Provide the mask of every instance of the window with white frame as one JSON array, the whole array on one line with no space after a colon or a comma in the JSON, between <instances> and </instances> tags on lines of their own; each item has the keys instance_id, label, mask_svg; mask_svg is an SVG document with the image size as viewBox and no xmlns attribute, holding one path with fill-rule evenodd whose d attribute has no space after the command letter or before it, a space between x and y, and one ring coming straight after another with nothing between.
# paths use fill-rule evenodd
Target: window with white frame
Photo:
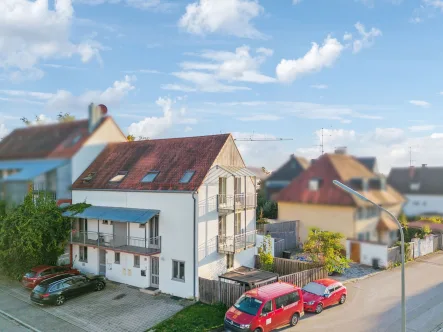
<instances>
[{"instance_id":1,"label":"window with white frame","mask_svg":"<svg viewBox=\"0 0 443 332\"><path fill-rule=\"evenodd\" d=\"M311 191L315 191L319 190L320 184L320 180L318 179L312 179L310 180L309 181L309 190Z\"/></svg>"},{"instance_id":2,"label":"window with white frame","mask_svg":"<svg viewBox=\"0 0 443 332\"><path fill-rule=\"evenodd\" d=\"M125 178L128 173L128 171L119 171L114 177L109 180L109 182L114 183L119 183Z\"/></svg>"},{"instance_id":3,"label":"window with white frame","mask_svg":"<svg viewBox=\"0 0 443 332\"><path fill-rule=\"evenodd\" d=\"M172 279L178 281L185 281L185 262L181 261L172 260Z\"/></svg>"},{"instance_id":4,"label":"window with white frame","mask_svg":"<svg viewBox=\"0 0 443 332\"><path fill-rule=\"evenodd\" d=\"M413 191L418 191L420 188L420 183L411 183L410 186L410 190Z\"/></svg>"},{"instance_id":5,"label":"window with white frame","mask_svg":"<svg viewBox=\"0 0 443 332\"><path fill-rule=\"evenodd\" d=\"M140 268L140 256L138 255L134 255L134 267L136 268Z\"/></svg>"},{"instance_id":6,"label":"window with white frame","mask_svg":"<svg viewBox=\"0 0 443 332\"><path fill-rule=\"evenodd\" d=\"M242 222L242 217L241 219L242 214L240 211L239 213L235 213L234 218L235 219L234 222L235 229L234 230L234 235L237 235L242 233L241 230L242 230L241 226Z\"/></svg>"},{"instance_id":7,"label":"window with white frame","mask_svg":"<svg viewBox=\"0 0 443 332\"><path fill-rule=\"evenodd\" d=\"M114 259L115 264L120 264L120 254L119 252L115 252L115 261Z\"/></svg>"},{"instance_id":8,"label":"window with white frame","mask_svg":"<svg viewBox=\"0 0 443 332\"><path fill-rule=\"evenodd\" d=\"M82 262L88 262L88 247L84 246L79 246L79 261Z\"/></svg>"}]
</instances>

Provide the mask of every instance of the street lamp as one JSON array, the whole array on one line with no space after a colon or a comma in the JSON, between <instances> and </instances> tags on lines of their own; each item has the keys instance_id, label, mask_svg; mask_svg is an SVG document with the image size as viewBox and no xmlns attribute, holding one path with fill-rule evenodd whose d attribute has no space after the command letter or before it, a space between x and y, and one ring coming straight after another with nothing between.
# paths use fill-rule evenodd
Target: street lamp
<instances>
[{"instance_id":1,"label":"street lamp","mask_svg":"<svg viewBox=\"0 0 443 332\"><path fill-rule=\"evenodd\" d=\"M406 314L405 291L405 263L404 234L402 226L398 219L389 211L369 199L356 191L336 180L333 180L333 183L340 188L348 193L357 197L363 200L372 204L381 210L385 212L396 222L398 226L400 231L401 241L401 264L402 262L401 269L401 300L402 322L402 327L401 331L406 332Z\"/></svg>"}]
</instances>

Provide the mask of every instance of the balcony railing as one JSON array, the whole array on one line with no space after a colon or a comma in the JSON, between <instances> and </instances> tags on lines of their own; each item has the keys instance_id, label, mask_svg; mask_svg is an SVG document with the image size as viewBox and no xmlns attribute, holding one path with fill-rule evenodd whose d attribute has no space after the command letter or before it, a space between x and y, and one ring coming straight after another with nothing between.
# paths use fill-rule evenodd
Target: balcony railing
<instances>
[{"instance_id":1,"label":"balcony railing","mask_svg":"<svg viewBox=\"0 0 443 332\"><path fill-rule=\"evenodd\" d=\"M110 248L116 250L136 253L149 254L161 253L161 237L142 238L127 236L122 236L106 233L80 231L72 230L71 235L71 243Z\"/></svg>"},{"instance_id":2,"label":"balcony railing","mask_svg":"<svg viewBox=\"0 0 443 332\"><path fill-rule=\"evenodd\" d=\"M218 236L218 253L236 253L240 251L245 250L252 247L256 245L256 230L252 230L254 231L249 231L241 234L229 236L221 235Z\"/></svg>"},{"instance_id":3,"label":"balcony railing","mask_svg":"<svg viewBox=\"0 0 443 332\"><path fill-rule=\"evenodd\" d=\"M217 197L217 209L219 212L223 212L240 210L252 208L256 208L257 196L256 194L242 194L230 195L218 194Z\"/></svg>"}]
</instances>

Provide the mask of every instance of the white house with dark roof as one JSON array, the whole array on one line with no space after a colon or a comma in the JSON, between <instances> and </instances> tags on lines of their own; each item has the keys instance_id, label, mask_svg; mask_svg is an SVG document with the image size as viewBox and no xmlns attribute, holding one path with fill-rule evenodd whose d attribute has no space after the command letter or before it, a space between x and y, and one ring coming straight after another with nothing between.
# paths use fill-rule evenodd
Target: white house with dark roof
<instances>
[{"instance_id":1,"label":"white house with dark roof","mask_svg":"<svg viewBox=\"0 0 443 332\"><path fill-rule=\"evenodd\" d=\"M85 202L93 205L77 215L68 214L73 220L71 243L73 265L84 272L104 275L111 280L154 291L159 291L185 298L198 296L198 277L217 279L219 275L241 266L254 267L255 237L256 182L254 173L247 169L231 135L209 136L153 140L109 144L73 184L73 203Z\"/></svg>"}]
</instances>

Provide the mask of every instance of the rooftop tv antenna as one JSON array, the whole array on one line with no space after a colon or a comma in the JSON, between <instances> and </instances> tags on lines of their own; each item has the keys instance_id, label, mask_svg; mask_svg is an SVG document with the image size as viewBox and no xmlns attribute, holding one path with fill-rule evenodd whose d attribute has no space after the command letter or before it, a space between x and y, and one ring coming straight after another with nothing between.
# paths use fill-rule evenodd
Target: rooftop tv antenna
<instances>
[{"instance_id":1,"label":"rooftop tv antenna","mask_svg":"<svg viewBox=\"0 0 443 332\"><path fill-rule=\"evenodd\" d=\"M409 147L409 166L412 167L413 165L414 160L412 158L412 147Z\"/></svg>"},{"instance_id":2,"label":"rooftop tv antenna","mask_svg":"<svg viewBox=\"0 0 443 332\"><path fill-rule=\"evenodd\" d=\"M325 154L324 153L324 139L325 135L328 137L332 137L332 134L327 135L327 134L324 133L325 129L323 128L321 128L321 132L320 143L319 145L313 145L321 148L321 155Z\"/></svg>"},{"instance_id":3,"label":"rooftop tv antenna","mask_svg":"<svg viewBox=\"0 0 443 332\"><path fill-rule=\"evenodd\" d=\"M275 138L271 137L269 138L264 137L258 138L254 138L254 132L250 137L236 138L233 139L236 141L287 141L294 140L291 138Z\"/></svg>"}]
</instances>

